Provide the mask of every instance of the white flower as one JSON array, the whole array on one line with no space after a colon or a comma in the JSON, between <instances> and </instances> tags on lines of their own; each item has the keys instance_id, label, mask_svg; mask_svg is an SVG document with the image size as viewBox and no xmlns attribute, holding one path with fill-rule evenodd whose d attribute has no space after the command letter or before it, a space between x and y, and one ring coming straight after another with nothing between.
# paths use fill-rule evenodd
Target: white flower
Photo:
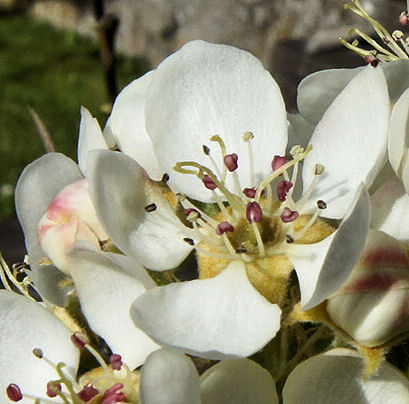
<instances>
[{"instance_id":1,"label":"white flower","mask_svg":"<svg viewBox=\"0 0 409 404\"><path fill-rule=\"evenodd\" d=\"M248 359L224 360L211 367L199 377L191 361L182 354L166 350L159 350L149 356L141 372L140 396L142 404L223 404L227 403L244 404L278 404L278 398L273 380L266 370ZM353 404L365 404L406 403L409 399L409 383L406 377L387 363L382 364L376 374L372 375L368 380L364 380L362 375L363 361L355 352L349 349L334 349L324 354L313 357L300 364L288 377L283 390L283 404L328 403L341 404L347 402Z\"/></svg>"},{"instance_id":2,"label":"white flower","mask_svg":"<svg viewBox=\"0 0 409 404\"><path fill-rule=\"evenodd\" d=\"M168 58L150 75L134 82L120 94L108 127L125 152L133 148L134 158L142 163L138 153L156 156L146 170L164 173L172 192L179 193L179 202L186 210L191 226L187 228L174 212L175 198L162 186L152 183L138 164L123 154L106 151L90 152L87 174L90 192L100 220L111 239L119 249L148 268L159 271L177 267L193 249L197 250L201 278L213 278L169 285L149 291L136 300L132 310L134 321L157 341L190 353L211 358L246 356L258 350L275 335L279 325L279 310L254 291L252 284L275 304L284 298L289 275L294 266L300 282L303 308L310 308L327 298L345 281L358 258L365 239L369 221L368 196L361 183L368 187L385 161L389 100L382 69L369 66L354 78L330 106L312 135L312 149L292 148L292 158L285 163L283 156L287 142L285 109L277 85L256 59L246 52L226 46L194 41ZM221 211L219 216L209 217L185 196L205 202L216 201ZM344 219L336 231L316 218L320 216ZM299 197L301 185L297 177L297 168L302 159L304 191ZM277 193L281 203L274 200L273 191ZM137 149L141 138L144 146ZM287 170L294 166L292 176ZM222 200L229 202L227 210ZM227 321L232 327L222 327Z\"/></svg>"}]
</instances>

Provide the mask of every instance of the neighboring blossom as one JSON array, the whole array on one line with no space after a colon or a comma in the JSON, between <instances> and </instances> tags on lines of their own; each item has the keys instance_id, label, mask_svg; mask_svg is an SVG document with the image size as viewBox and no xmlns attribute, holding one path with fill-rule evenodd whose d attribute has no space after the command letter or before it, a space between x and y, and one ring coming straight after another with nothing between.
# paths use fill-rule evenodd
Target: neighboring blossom
<instances>
[{"instance_id":1,"label":"neighboring blossom","mask_svg":"<svg viewBox=\"0 0 409 404\"><path fill-rule=\"evenodd\" d=\"M368 66L351 81L329 107L311 137L312 148L292 147L289 159L284 158L287 139L287 120L281 95L275 82L259 61L248 53L231 47L194 41L166 59L156 70L129 85L119 96L110 121L111 134L122 147L132 147L132 135L137 145L139 133L149 154L155 155L155 173L159 167L172 193L162 184L152 182L136 162L123 154L107 151L94 151L89 154L87 173L90 194L100 221L114 244L123 252L150 269L160 271L177 267L194 248L197 254L200 280L173 284L148 291L135 301L131 311L135 322L157 341L193 354L215 359L250 355L258 350L274 336L279 327L279 305L284 301L290 274L294 267L299 279L303 309L313 307L335 292L347 278L364 244L369 223L369 199L364 187L370 185L385 162L389 108L389 99L382 69ZM194 200L217 204L219 214L209 214L199 208ZM336 229L321 220L319 216L344 220ZM303 161L302 186L297 176L299 163ZM185 214L174 210L178 202L185 209ZM135 152L133 156L140 164L144 164ZM223 327L227 321L232 327Z\"/></svg>"}]
</instances>

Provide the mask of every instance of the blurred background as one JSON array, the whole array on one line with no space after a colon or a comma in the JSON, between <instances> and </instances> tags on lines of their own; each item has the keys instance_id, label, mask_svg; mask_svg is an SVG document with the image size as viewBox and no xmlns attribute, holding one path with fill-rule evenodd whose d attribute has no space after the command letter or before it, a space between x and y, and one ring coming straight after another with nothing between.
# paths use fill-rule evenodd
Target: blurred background
<instances>
[{"instance_id":1,"label":"blurred background","mask_svg":"<svg viewBox=\"0 0 409 404\"><path fill-rule=\"evenodd\" d=\"M103 127L116 94L129 82L155 66L164 58L191 39L204 39L212 42L229 44L248 50L258 57L279 83L289 111L296 111L296 91L299 81L307 74L323 69L337 67L357 67L365 62L339 44L339 36L348 37L348 30L356 26L368 33L372 33L370 25L343 7L345 0L15 0L0 0L0 249L9 264L22 260L24 253L24 242L14 211L14 186L24 166L44 154L45 150L29 108L37 113L49 132L57 150L76 160L76 153L80 105L86 106ZM369 13L391 31L401 29L397 20L401 11L407 7L404 0L361 0Z\"/></svg>"}]
</instances>

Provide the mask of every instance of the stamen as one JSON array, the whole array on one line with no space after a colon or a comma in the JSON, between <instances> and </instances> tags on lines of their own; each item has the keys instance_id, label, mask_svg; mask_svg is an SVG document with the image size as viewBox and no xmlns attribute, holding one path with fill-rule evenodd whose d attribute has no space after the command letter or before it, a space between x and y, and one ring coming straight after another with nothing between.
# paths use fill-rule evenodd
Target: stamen
<instances>
[{"instance_id":1,"label":"stamen","mask_svg":"<svg viewBox=\"0 0 409 404\"><path fill-rule=\"evenodd\" d=\"M117 370L121 370L122 364L122 359L120 355L118 354L112 354L110 357L110 363L112 367L112 369Z\"/></svg>"},{"instance_id":2,"label":"stamen","mask_svg":"<svg viewBox=\"0 0 409 404\"><path fill-rule=\"evenodd\" d=\"M57 382L48 382L47 385L47 389L46 394L50 397L52 398L57 397L58 393L61 392L62 388L61 384Z\"/></svg>"},{"instance_id":3,"label":"stamen","mask_svg":"<svg viewBox=\"0 0 409 404\"><path fill-rule=\"evenodd\" d=\"M327 208L327 206L326 202L322 200L318 200L317 202L317 206L319 210L320 209L322 210Z\"/></svg>"},{"instance_id":4,"label":"stamen","mask_svg":"<svg viewBox=\"0 0 409 404\"><path fill-rule=\"evenodd\" d=\"M165 184L169 181L170 177L168 173L164 173L161 179L161 182Z\"/></svg>"},{"instance_id":5,"label":"stamen","mask_svg":"<svg viewBox=\"0 0 409 404\"><path fill-rule=\"evenodd\" d=\"M288 234L286 234L286 243L290 244L294 242L294 240L292 236Z\"/></svg>"},{"instance_id":6,"label":"stamen","mask_svg":"<svg viewBox=\"0 0 409 404\"><path fill-rule=\"evenodd\" d=\"M248 250L244 247L240 247L238 248L234 251L238 254L244 254L248 253Z\"/></svg>"},{"instance_id":7,"label":"stamen","mask_svg":"<svg viewBox=\"0 0 409 404\"><path fill-rule=\"evenodd\" d=\"M32 352L37 358L42 359L43 357L43 351L39 348L34 348Z\"/></svg>"},{"instance_id":8,"label":"stamen","mask_svg":"<svg viewBox=\"0 0 409 404\"><path fill-rule=\"evenodd\" d=\"M299 215L299 213L290 209L287 207L285 207L283 212L280 217L283 222L286 223L292 222L297 219L297 218Z\"/></svg>"},{"instance_id":9,"label":"stamen","mask_svg":"<svg viewBox=\"0 0 409 404\"><path fill-rule=\"evenodd\" d=\"M144 207L145 211L149 213L155 211L157 209L157 205L154 203L152 203Z\"/></svg>"},{"instance_id":10,"label":"stamen","mask_svg":"<svg viewBox=\"0 0 409 404\"><path fill-rule=\"evenodd\" d=\"M217 188L217 186L210 176L209 175L205 175L202 179L202 181L207 189L213 190Z\"/></svg>"},{"instance_id":11,"label":"stamen","mask_svg":"<svg viewBox=\"0 0 409 404\"><path fill-rule=\"evenodd\" d=\"M244 188L242 192L243 192L244 195L250 198L254 198L256 194L257 188L255 187L251 188Z\"/></svg>"},{"instance_id":12,"label":"stamen","mask_svg":"<svg viewBox=\"0 0 409 404\"><path fill-rule=\"evenodd\" d=\"M275 155L272 161L271 166L273 170L274 171L275 171L287 163L287 159L283 156Z\"/></svg>"},{"instance_id":13,"label":"stamen","mask_svg":"<svg viewBox=\"0 0 409 404\"><path fill-rule=\"evenodd\" d=\"M265 251L263 242L256 222L253 222L251 223L253 231L256 237L258 250L259 250L259 255L261 256L265 256Z\"/></svg>"},{"instance_id":14,"label":"stamen","mask_svg":"<svg viewBox=\"0 0 409 404\"><path fill-rule=\"evenodd\" d=\"M80 399L86 402L88 402L97 395L99 394L99 392L92 384L88 384L77 394Z\"/></svg>"},{"instance_id":15,"label":"stamen","mask_svg":"<svg viewBox=\"0 0 409 404\"><path fill-rule=\"evenodd\" d=\"M18 402L18 401L22 400L23 396L19 387L17 384L12 383L10 384L9 384L6 390L6 393L9 399L14 402Z\"/></svg>"},{"instance_id":16,"label":"stamen","mask_svg":"<svg viewBox=\"0 0 409 404\"><path fill-rule=\"evenodd\" d=\"M202 145L202 149L204 154L208 156L209 154L210 156L210 150L208 146L204 145Z\"/></svg>"},{"instance_id":17,"label":"stamen","mask_svg":"<svg viewBox=\"0 0 409 404\"><path fill-rule=\"evenodd\" d=\"M221 153L222 158L224 158L226 155L227 154L226 147L222 139L219 135L215 135L210 138L210 141L217 142L219 145ZM227 168L226 166L223 166L223 171L220 177L223 184L224 184L226 178Z\"/></svg>"},{"instance_id":18,"label":"stamen","mask_svg":"<svg viewBox=\"0 0 409 404\"><path fill-rule=\"evenodd\" d=\"M246 213L246 217L249 223L260 222L261 222L263 214L261 206L256 202L254 200L253 202L249 202L247 205Z\"/></svg>"},{"instance_id":19,"label":"stamen","mask_svg":"<svg viewBox=\"0 0 409 404\"><path fill-rule=\"evenodd\" d=\"M236 153L232 153L225 156L224 156L223 160L225 165L230 172L231 172L235 171L238 167L238 156Z\"/></svg>"},{"instance_id":20,"label":"stamen","mask_svg":"<svg viewBox=\"0 0 409 404\"><path fill-rule=\"evenodd\" d=\"M125 402L126 398L124 393L119 391L120 390L124 387L122 383L116 383L109 389L104 393L103 398L101 404L108 404L121 403Z\"/></svg>"},{"instance_id":21,"label":"stamen","mask_svg":"<svg viewBox=\"0 0 409 404\"><path fill-rule=\"evenodd\" d=\"M189 208L184 210L184 214L185 214L188 221L195 221L200 218L200 214L197 209L191 208Z\"/></svg>"},{"instance_id":22,"label":"stamen","mask_svg":"<svg viewBox=\"0 0 409 404\"><path fill-rule=\"evenodd\" d=\"M402 13L400 15L398 20L400 24L405 26L408 25L409 21L409 18L408 11L402 11Z\"/></svg>"},{"instance_id":23,"label":"stamen","mask_svg":"<svg viewBox=\"0 0 409 404\"><path fill-rule=\"evenodd\" d=\"M364 57L365 62L372 65L374 67L376 67L379 63L380 62L379 59L371 54L369 54Z\"/></svg>"},{"instance_id":24,"label":"stamen","mask_svg":"<svg viewBox=\"0 0 409 404\"><path fill-rule=\"evenodd\" d=\"M225 234L227 232L234 232L235 229L234 228L231 224L226 221L218 224L216 228L216 234L221 235Z\"/></svg>"},{"instance_id":25,"label":"stamen","mask_svg":"<svg viewBox=\"0 0 409 404\"><path fill-rule=\"evenodd\" d=\"M77 332L70 336L71 340L71 341L74 345L75 346L80 349L85 347L87 343L87 341L86 337L83 333ZM33 352L34 354L34 351Z\"/></svg>"},{"instance_id":26,"label":"stamen","mask_svg":"<svg viewBox=\"0 0 409 404\"><path fill-rule=\"evenodd\" d=\"M242 137L243 141L247 143L248 147L248 155L249 173L250 185L251 185L255 184L254 165L254 158L252 144L251 140L255 137L254 136L251 131L246 131Z\"/></svg>"},{"instance_id":27,"label":"stamen","mask_svg":"<svg viewBox=\"0 0 409 404\"><path fill-rule=\"evenodd\" d=\"M292 187L293 187L293 183L289 182L291 181L282 180L284 181L280 181L277 186L277 196L280 201L283 202L287 199L287 194Z\"/></svg>"},{"instance_id":28,"label":"stamen","mask_svg":"<svg viewBox=\"0 0 409 404\"><path fill-rule=\"evenodd\" d=\"M183 241L192 246L196 245L195 244L193 239L185 237L184 239L183 237Z\"/></svg>"}]
</instances>

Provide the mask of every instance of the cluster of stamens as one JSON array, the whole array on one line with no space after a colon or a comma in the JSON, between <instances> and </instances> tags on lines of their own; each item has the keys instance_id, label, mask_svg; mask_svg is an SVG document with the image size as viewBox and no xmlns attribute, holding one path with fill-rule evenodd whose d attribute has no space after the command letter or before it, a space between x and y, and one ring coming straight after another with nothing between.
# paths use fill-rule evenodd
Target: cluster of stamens
<instances>
[{"instance_id":1,"label":"cluster of stamens","mask_svg":"<svg viewBox=\"0 0 409 404\"><path fill-rule=\"evenodd\" d=\"M55 380L48 381L44 389L44 391L48 398L43 398L35 397L29 394L23 393L18 385L14 383L9 384L6 390L7 397L14 402L21 401L23 398L32 400L38 404L54 403L53 398L59 398L64 404L80 404L87 403L98 396L100 404L109 404L129 402L128 399L129 395L137 398L138 394L132 373L126 364L122 362L121 356L113 353L110 357L110 363L108 366L98 352L86 342L86 338L82 335L78 333L71 336L72 343L79 349L86 348L102 367L97 377L94 377L84 385L79 384L73 377L63 369L67 366L62 362L55 364L43 354L42 350L38 348L33 349L32 353L37 358L46 362L49 366L53 368L58 376Z\"/></svg>"},{"instance_id":2,"label":"cluster of stamens","mask_svg":"<svg viewBox=\"0 0 409 404\"><path fill-rule=\"evenodd\" d=\"M350 43L342 38L339 39L345 46L364 58L366 62L376 66L381 61L386 62L401 59L409 59L409 37L405 37L403 31L396 30L391 34L376 20L369 16L358 0L353 0L354 5L350 4L345 4L345 8L352 11L369 22L372 26L382 42L385 46L382 46L368 35L356 28L349 31L350 35L358 36L374 48L371 50L367 50L358 46L359 44L357 39ZM408 11L403 11L399 17L399 23L404 26L408 25L409 21Z\"/></svg>"},{"instance_id":3,"label":"cluster of stamens","mask_svg":"<svg viewBox=\"0 0 409 404\"><path fill-rule=\"evenodd\" d=\"M274 156L271 163L272 173L256 185L253 164L253 151L251 145L254 135L247 131L242 138L248 144L248 152L251 187L242 188L237 172L240 163L239 156L235 153L227 153L226 147L220 136L216 135L209 140L218 144L223 162L220 168L215 162L208 146L202 146L203 152L209 159L213 169L193 161L179 161L173 169L177 172L196 176L201 180L205 189L211 192L218 207L218 212L215 216L207 214L185 195L179 195L179 201L185 210L186 218L193 229L194 238L183 238L185 242L195 247L197 251L212 256L229 259L240 259L249 262L260 257L280 254L286 243L292 243L301 238L315 222L320 212L326 205L324 201L318 201L316 209L306 224L300 229L295 229L294 223L299 216L302 208L309 199L319 176L324 172L324 167L318 164L314 168L314 179L302 197L297 202L292 198L297 178L299 164L313 147L309 145L305 150L299 146L295 146L290 150L291 159L284 156ZM229 175L232 176L233 192L229 188L227 181ZM154 210L151 205L146 205L145 210L150 213Z\"/></svg>"}]
</instances>

